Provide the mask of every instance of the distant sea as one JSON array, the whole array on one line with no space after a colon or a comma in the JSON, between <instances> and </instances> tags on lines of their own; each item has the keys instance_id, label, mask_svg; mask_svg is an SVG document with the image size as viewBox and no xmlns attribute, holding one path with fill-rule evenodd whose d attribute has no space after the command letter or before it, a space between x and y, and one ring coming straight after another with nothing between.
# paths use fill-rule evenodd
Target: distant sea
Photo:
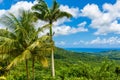
<instances>
[{"instance_id":1,"label":"distant sea","mask_svg":"<svg viewBox=\"0 0 120 80\"><path fill-rule=\"evenodd\" d=\"M120 48L63 48L66 50L76 52L87 52L92 53L99 52L110 51L117 50L115 51L120 51Z\"/></svg>"}]
</instances>

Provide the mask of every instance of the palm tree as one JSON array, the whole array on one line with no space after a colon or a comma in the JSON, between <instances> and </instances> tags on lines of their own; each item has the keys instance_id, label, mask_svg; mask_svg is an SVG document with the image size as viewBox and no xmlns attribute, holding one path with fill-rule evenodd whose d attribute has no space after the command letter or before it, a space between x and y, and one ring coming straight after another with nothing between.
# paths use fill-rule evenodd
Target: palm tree
<instances>
[{"instance_id":1,"label":"palm tree","mask_svg":"<svg viewBox=\"0 0 120 80\"><path fill-rule=\"evenodd\" d=\"M48 50L47 46L48 47L46 42L48 42L49 36L45 36L41 37L38 36L39 32L43 29L41 28L39 28L36 30L33 23L34 22L38 19L29 11L21 11L21 16L18 17L18 18L13 15L14 14L9 13L8 15L4 15L1 19L0 22L4 24L7 28L6 30L4 29L0 29L0 54L8 54L13 56L14 54L15 58L12 61L7 67L6 69L9 70L11 67L24 60L26 64L26 68L27 80L29 80L30 79L28 69L28 59L32 57L33 61L33 80L34 78L34 58L36 58L31 56L38 56L42 63L44 62L42 61L47 62L46 59L43 54L40 53L43 51L43 46L47 48Z\"/></svg>"},{"instance_id":2,"label":"palm tree","mask_svg":"<svg viewBox=\"0 0 120 80\"><path fill-rule=\"evenodd\" d=\"M38 3L33 6L32 9L36 11L34 12L37 17L42 20L49 22L50 26L49 27L50 41L52 43L51 56L51 64L52 68L51 66L52 70L52 77L55 77L55 73L54 62L54 43L52 38L53 38L52 28L53 22L57 21L57 19L65 17L69 18L73 16L72 15L66 12L60 11L59 6L59 4L55 1L57 0L54 0L52 8L49 8L47 4L44 0L38 0Z\"/></svg>"}]
</instances>

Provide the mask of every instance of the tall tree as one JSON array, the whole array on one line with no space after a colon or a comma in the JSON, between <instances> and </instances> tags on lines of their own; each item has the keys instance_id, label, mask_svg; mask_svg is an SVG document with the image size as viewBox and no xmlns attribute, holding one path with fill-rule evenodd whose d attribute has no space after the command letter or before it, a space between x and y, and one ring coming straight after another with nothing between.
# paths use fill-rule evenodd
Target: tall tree
<instances>
[{"instance_id":1,"label":"tall tree","mask_svg":"<svg viewBox=\"0 0 120 80\"><path fill-rule=\"evenodd\" d=\"M59 5L56 1L56 0L53 1L53 4L51 8L48 7L47 3L43 0L36 0L39 2L33 6L32 9L36 11L34 12L37 17L42 20L49 22L50 26L49 25L49 30L50 42L52 43L51 56L51 64L52 68L51 66L52 70L52 77L55 77L55 73L54 62L54 45L53 38L53 34L52 30L53 22L57 21L59 18L67 17L68 18L72 17L72 15L71 14L66 12L60 11L59 6Z\"/></svg>"},{"instance_id":2,"label":"tall tree","mask_svg":"<svg viewBox=\"0 0 120 80\"><path fill-rule=\"evenodd\" d=\"M15 57L7 67L7 69L10 69L11 67L24 60L26 62L26 66L27 80L31 80L30 79L28 71L28 59L31 58L33 59L33 78L34 76L34 58L36 58L31 56L35 56L39 57L40 60L43 64L43 62L47 62L46 59L43 54L41 54L43 50L43 46L45 48L47 47L47 43L45 42L48 42L49 36L45 36L41 37L38 36L39 32L43 29L41 28L35 29L35 27L33 23L34 22L37 20L36 16L35 16L29 11L23 11L25 10L21 11L21 15L17 17L14 15L10 13L8 15L4 15L1 19L0 22L6 26L7 27L6 31L5 29L0 29L0 54L8 54L14 56L15 56Z\"/></svg>"}]
</instances>

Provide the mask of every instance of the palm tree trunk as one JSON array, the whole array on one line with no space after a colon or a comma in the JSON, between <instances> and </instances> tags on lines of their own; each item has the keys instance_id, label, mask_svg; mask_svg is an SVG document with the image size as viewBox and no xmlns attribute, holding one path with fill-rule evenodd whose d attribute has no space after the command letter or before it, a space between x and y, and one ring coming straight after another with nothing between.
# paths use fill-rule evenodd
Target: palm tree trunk
<instances>
[{"instance_id":1,"label":"palm tree trunk","mask_svg":"<svg viewBox=\"0 0 120 80\"><path fill-rule=\"evenodd\" d=\"M27 80L30 80L29 76L28 65L28 60L26 58L25 62L26 66L26 70Z\"/></svg>"},{"instance_id":2,"label":"palm tree trunk","mask_svg":"<svg viewBox=\"0 0 120 80\"><path fill-rule=\"evenodd\" d=\"M33 55L32 62L32 80L35 80L34 70L34 66L35 60Z\"/></svg>"},{"instance_id":3,"label":"palm tree trunk","mask_svg":"<svg viewBox=\"0 0 120 80\"><path fill-rule=\"evenodd\" d=\"M51 65L52 75L53 79L55 77L55 73L54 60L54 52L53 48L54 44L52 44L51 55ZM52 29L52 22L50 22L50 38L51 38L50 42L53 43L53 41L52 36L53 38Z\"/></svg>"},{"instance_id":4,"label":"palm tree trunk","mask_svg":"<svg viewBox=\"0 0 120 80\"><path fill-rule=\"evenodd\" d=\"M51 61L52 69L52 77L54 78L55 77L55 73L54 60L54 50L52 48L51 59L52 63Z\"/></svg>"}]
</instances>

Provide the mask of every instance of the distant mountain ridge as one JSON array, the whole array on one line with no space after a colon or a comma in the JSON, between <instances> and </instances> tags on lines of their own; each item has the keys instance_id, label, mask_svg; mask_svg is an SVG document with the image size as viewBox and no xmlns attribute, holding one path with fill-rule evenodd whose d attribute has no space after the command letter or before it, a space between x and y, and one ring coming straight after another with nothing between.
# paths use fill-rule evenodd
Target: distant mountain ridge
<instances>
[{"instance_id":1,"label":"distant mountain ridge","mask_svg":"<svg viewBox=\"0 0 120 80\"><path fill-rule=\"evenodd\" d=\"M56 48L55 51L55 59L69 60L73 60L80 61L78 60L83 61L100 61L104 58L103 57L93 54L85 52L76 52L70 51L60 48Z\"/></svg>"},{"instance_id":2,"label":"distant mountain ridge","mask_svg":"<svg viewBox=\"0 0 120 80\"><path fill-rule=\"evenodd\" d=\"M120 51L116 50L104 51L95 53L85 52L77 52L64 49L60 48L56 48L55 54L55 58L58 59L58 58L61 59L66 59L64 58L69 59L77 60L88 61L96 61L94 60L101 61L103 58L108 57L110 59L116 60L120 60Z\"/></svg>"},{"instance_id":3,"label":"distant mountain ridge","mask_svg":"<svg viewBox=\"0 0 120 80\"><path fill-rule=\"evenodd\" d=\"M120 60L120 51L116 50L112 50L110 51L106 51L98 53L98 55L103 56L105 56L109 58L109 59Z\"/></svg>"}]
</instances>

